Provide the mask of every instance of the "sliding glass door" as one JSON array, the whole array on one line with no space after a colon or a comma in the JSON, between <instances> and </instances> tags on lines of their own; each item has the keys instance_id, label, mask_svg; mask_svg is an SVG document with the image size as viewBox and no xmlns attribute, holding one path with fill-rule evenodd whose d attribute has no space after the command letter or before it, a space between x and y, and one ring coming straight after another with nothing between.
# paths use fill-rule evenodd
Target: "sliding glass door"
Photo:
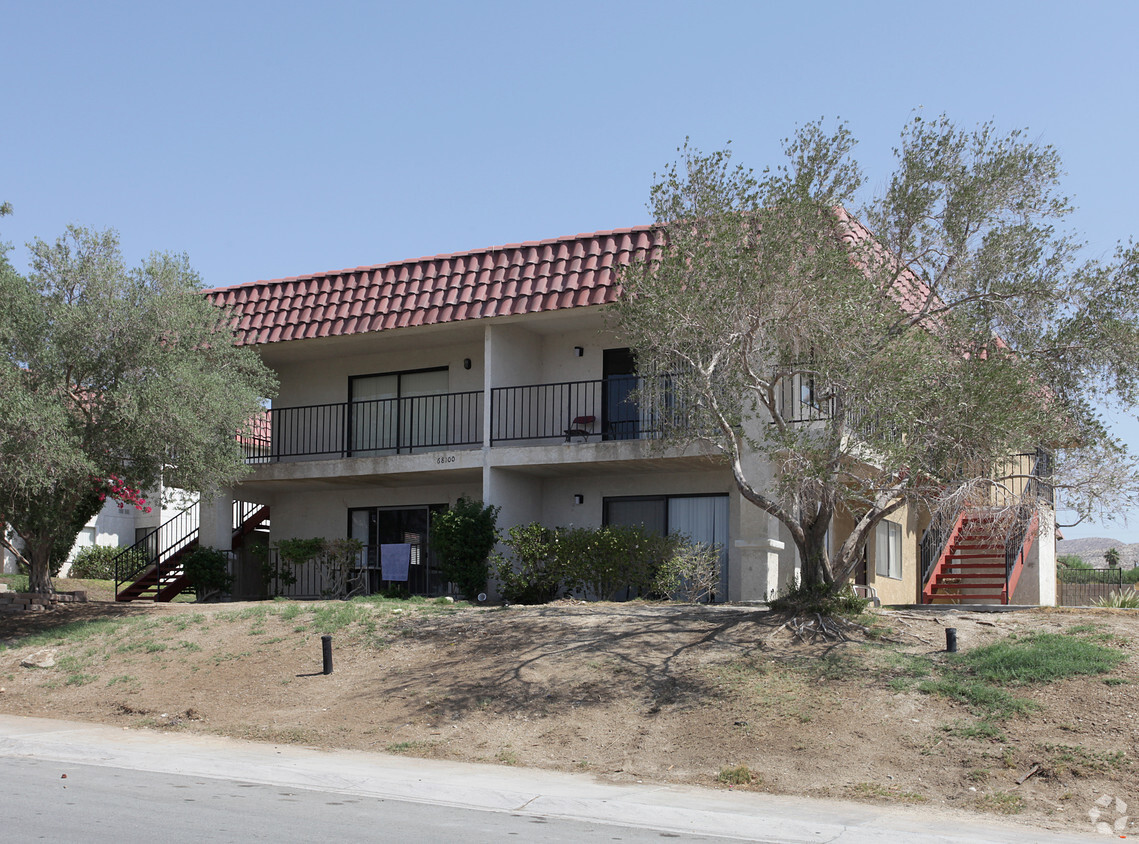
<instances>
[{"instance_id":1,"label":"sliding glass door","mask_svg":"<svg viewBox=\"0 0 1139 844\"><path fill-rule=\"evenodd\" d=\"M350 378L350 456L367 456L413 450L417 447L437 446L446 442L448 429L447 396L449 381L448 370L444 368L354 377Z\"/></svg>"},{"instance_id":2,"label":"sliding glass door","mask_svg":"<svg viewBox=\"0 0 1139 844\"><path fill-rule=\"evenodd\" d=\"M692 543L720 547L720 588L715 599L723 600L726 595L729 510L727 495L662 495L606 498L603 504L603 520L605 524L640 525L659 535L685 535Z\"/></svg>"}]
</instances>

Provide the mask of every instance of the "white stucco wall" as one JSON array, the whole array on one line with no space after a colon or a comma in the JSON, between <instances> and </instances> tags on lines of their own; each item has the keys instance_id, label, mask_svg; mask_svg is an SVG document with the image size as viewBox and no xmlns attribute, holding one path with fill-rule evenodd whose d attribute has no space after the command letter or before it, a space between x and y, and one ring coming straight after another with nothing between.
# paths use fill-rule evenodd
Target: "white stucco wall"
<instances>
[{"instance_id":1,"label":"white stucco wall","mask_svg":"<svg viewBox=\"0 0 1139 844\"><path fill-rule=\"evenodd\" d=\"M1051 506L1040 506L1038 535L1025 563L1016 588L1010 600L1011 604L1053 606L1057 604L1056 565L1055 515Z\"/></svg>"}]
</instances>

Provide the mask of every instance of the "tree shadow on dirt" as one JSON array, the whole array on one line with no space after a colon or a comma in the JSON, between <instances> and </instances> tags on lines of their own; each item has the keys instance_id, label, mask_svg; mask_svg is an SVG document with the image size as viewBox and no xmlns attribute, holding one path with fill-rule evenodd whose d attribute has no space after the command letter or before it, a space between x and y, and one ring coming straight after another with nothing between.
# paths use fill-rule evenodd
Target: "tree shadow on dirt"
<instances>
[{"instance_id":1,"label":"tree shadow on dirt","mask_svg":"<svg viewBox=\"0 0 1139 844\"><path fill-rule=\"evenodd\" d=\"M488 612L477 616L438 618L406 631L408 639L435 647L435 656L425 664L387 672L353 697L363 705L379 696L405 698L410 712L430 699L430 717L456 721L483 710L500 715L556 716L574 709L600 707L617 699L640 698L649 714L664 706L681 707L703 704L719 694L716 678L701 667L751 653L763 635L778 626L778 616L748 608L659 605L640 606L595 604L584 607L562 605Z\"/></svg>"},{"instance_id":2,"label":"tree shadow on dirt","mask_svg":"<svg viewBox=\"0 0 1139 844\"><path fill-rule=\"evenodd\" d=\"M123 602L99 602L58 604L55 608L37 612L6 613L0 616L0 643L8 647L19 647L22 640L33 635L48 633L74 624L112 619L125 619L154 614L154 605Z\"/></svg>"}]
</instances>

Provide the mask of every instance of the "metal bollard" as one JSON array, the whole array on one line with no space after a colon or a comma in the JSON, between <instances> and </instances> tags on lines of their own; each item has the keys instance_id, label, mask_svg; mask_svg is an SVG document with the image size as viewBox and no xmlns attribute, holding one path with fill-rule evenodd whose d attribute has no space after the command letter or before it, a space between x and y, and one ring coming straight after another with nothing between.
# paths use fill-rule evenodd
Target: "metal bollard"
<instances>
[{"instance_id":1,"label":"metal bollard","mask_svg":"<svg viewBox=\"0 0 1139 844\"><path fill-rule=\"evenodd\" d=\"M950 653L957 653L957 628L946 628L946 651Z\"/></svg>"},{"instance_id":2,"label":"metal bollard","mask_svg":"<svg viewBox=\"0 0 1139 844\"><path fill-rule=\"evenodd\" d=\"M333 670L332 657L332 635L326 634L321 636L322 642L323 670L323 674L327 675L331 674Z\"/></svg>"}]
</instances>

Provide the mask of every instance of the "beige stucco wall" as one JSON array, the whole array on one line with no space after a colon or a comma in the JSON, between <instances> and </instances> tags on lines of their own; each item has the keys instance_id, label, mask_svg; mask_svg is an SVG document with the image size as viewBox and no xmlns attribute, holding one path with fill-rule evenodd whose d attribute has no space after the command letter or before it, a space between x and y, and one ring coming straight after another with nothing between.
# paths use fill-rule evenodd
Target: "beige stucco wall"
<instances>
[{"instance_id":1,"label":"beige stucco wall","mask_svg":"<svg viewBox=\"0 0 1139 844\"><path fill-rule=\"evenodd\" d=\"M897 579L877 574L875 566L876 552L876 536L872 536L867 547L867 583L875 587L879 598L883 604L915 604L919 599L920 563L920 541L921 537L920 520L916 508L905 506L892 514L886 519L902 526L902 579Z\"/></svg>"},{"instance_id":2,"label":"beige stucco wall","mask_svg":"<svg viewBox=\"0 0 1139 844\"><path fill-rule=\"evenodd\" d=\"M360 348L348 355L285 363L279 366L280 390L272 405L278 408L344 402L348 400L349 377L444 367L448 369L449 391L456 392L482 389L484 377L482 344L469 341L461 344L421 347L413 345L391 347L385 346L375 350ZM470 370L464 369L464 361L467 357L473 362Z\"/></svg>"},{"instance_id":3,"label":"beige stucco wall","mask_svg":"<svg viewBox=\"0 0 1139 844\"><path fill-rule=\"evenodd\" d=\"M330 538L342 538L348 535L348 509L360 507L414 507L435 504L454 504L459 497L481 498L481 490L476 486L448 485L425 485L394 488L390 487L365 485L340 489L320 489L283 496L272 506L271 525L271 537L273 541L289 538L305 538L319 536Z\"/></svg>"}]
</instances>

